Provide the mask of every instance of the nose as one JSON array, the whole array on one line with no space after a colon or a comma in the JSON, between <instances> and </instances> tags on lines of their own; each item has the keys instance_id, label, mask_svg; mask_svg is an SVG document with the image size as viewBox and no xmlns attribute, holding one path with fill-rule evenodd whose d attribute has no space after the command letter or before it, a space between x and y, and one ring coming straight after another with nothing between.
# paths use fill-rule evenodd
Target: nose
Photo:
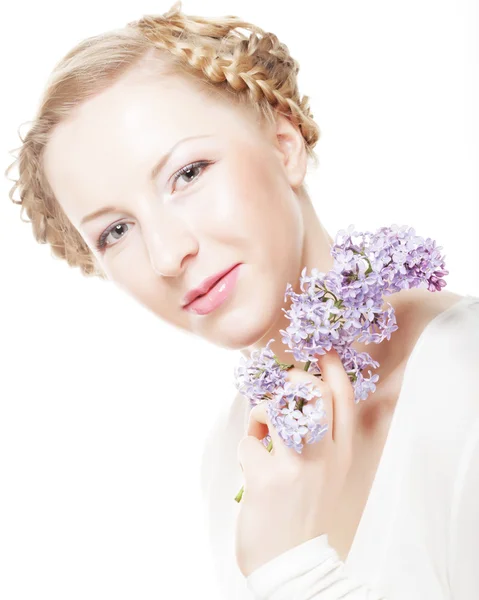
<instances>
[{"instance_id":1,"label":"nose","mask_svg":"<svg viewBox=\"0 0 479 600\"><path fill-rule=\"evenodd\" d=\"M149 258L153 271L158 275L165 277L176 277L181 274L187 261L188 256L198 254L198 242L189 225L180 218L162 213L160 222L159 218L150 219L149 223L144 229L144 238Z\"/></svg>"}]
</instances>

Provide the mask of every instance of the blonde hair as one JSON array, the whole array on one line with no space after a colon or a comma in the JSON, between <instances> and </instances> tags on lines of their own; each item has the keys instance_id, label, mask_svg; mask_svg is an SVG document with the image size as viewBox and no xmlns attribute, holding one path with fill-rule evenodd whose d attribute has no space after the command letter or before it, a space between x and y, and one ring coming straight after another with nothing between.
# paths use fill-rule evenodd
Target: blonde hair
<instances>
[{"instance_id":1,"label":"blonde hair","mask_svg":"<svg viewBox=\"0 0 479 600\"><path fill-rule=\"evenodd\" d=\"M217 93L228 101L255 111L262 123L273 123L275 111L289 118L300 130L308 156L316 166L318 161L313 149L321 133L309 109L308 96L300 97L297 86L298 63L291 56L287 47L275 35L237 17L207 18L183 14L179 0L163 15L147 15L118 29L87 38L71 49L55 67L47 83L33 124L24 138L18 133L23 145L11 152L19 151L15 161L6 169L6 176L14 165L18 165L19 177L9 191L10 200L21 205L20 219L31 222L34 236L38 243L50 243L53 255L66 260L71 267L78 266L83 274L105 277L89 247L69 220L54 196L46 178L42 164L45 147L55 125L66 119L81 102L106 89L151 51L165 57L171 68L167 73L189 77L204 89ZM18 187L20 200L12 197ZM252 32L248 37L239 28ZM22 219L25 210L30 220Z\"/></svg>"}]
</instances>

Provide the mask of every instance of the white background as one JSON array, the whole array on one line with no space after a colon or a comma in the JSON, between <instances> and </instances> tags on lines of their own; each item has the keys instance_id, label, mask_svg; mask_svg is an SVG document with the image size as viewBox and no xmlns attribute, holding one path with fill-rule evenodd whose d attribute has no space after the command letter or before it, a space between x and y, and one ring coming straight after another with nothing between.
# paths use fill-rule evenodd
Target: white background
<instances>
[{"instance_id":1,"label":"white background","mask_svg":"<svg viewBox=\"0 0 479 600\"><path fill-rule=\"evenodd\" d=\"M233 369L240 354L216 347L170 327L108 283L83 277L34 241L30 226L19 219L19 209L7 196L11 184L4 177L0 207L1 312L0 455L0 599L136 599L205 597L217 599L202 515L199 481L201 451L212 420L234 398ZM436 239L446 256L448 290L479 296L477 233L478 223L478 3L471 0L334 1L288 2L186 0L182 6L185 13L215 16L234 14L276 33L300 62L300 92L308 96L322 135L316 147L321 166L306 179L316 207L330 235L352 223L361 231L395 223L414 226L418 235ZM33 117L44 84L55 63L82 38L121 26L148 13L164 13L174 2L84 1L78 4L45 1L9 3L2 16L1 54L3 86L1 120L2 159L5 167L14 159L7 152L19 146L18 126Z\"/></svg>"}]
</instances>

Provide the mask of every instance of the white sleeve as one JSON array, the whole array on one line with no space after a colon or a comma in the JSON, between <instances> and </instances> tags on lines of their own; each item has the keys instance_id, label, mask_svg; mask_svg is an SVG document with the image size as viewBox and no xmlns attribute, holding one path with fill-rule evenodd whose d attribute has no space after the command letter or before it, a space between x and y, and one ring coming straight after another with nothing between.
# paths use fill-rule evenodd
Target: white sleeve
<instances>
[{"instance_id":1,"label":"white sleeve","mask_svg":"<svg viewBox=\"0 0 479 600\"><path fill-rule=\"evenodd\" d=\"M246 579L247 586L257 600L387 600L387 598L367 585L352 578L346 571L345 565L339 558L336 552L328 543L328 535L324 534L295 547L274 558L251 573ZM449 524L448 575L451 600L468 600L479 597L479 421L475 421L469 432L459 459L452 495L451 515Z\"/></svg>"},{"instance_id":2,"label":"white sleeve","mask_svg":"<svg viewBox=\"0 0 479 600\"><path fill-rule=\"evenodd\" d=\"M448 572L451 595L451 600L468 600L472 598L479 598L479 451L479 422L476 422L466 442L459 464L454 492L450 524L449 572Z\"/></svg>"},{"instance_id":3,"label":"white sleeve","mask_svg":"<svg viewBox=\"0 0 479 600\"><path fill-rule=\"evenodd\" d=\"M246 579L246 584L256 600L336 600L340 599L355 600L387 600L387 598L366 585L354 580L345 572L346 568L336 552L329 544L327 533L305 542L281 554L252 572Z\"/></svg>"}]
</instances>

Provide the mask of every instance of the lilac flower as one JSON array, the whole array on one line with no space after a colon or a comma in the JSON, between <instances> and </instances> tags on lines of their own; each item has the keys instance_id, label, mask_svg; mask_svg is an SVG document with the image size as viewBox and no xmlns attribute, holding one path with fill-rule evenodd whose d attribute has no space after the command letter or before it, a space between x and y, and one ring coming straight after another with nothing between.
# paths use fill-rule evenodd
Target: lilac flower
<instances>
[{"instance_id":1,"label":"lilac flower","mask_svg":"<svg viewBox=\"0 0 479 600\"><path fill-rule=\"evenodd\" d=\"M290 310L282 309L290 322L286 330L280 330L282 341L293 355L295 361L306 363L304 369L314 375L320 374L316 355L321 355L335 348L353 385L355 403L367 399L370 393L374 393L379 376L368 370L369 378L363 375L367 367L377 368L380 364L367 353L359 353L350 346L354 340L367 344L389 340L392 333L398 329L393 307L389 304L383 311L384 296L414 287L427 289L432 292L441 290L446 284L443 278L448 272L435 241L417 236L413 228L394 224L390 227L383 227L374 232L356 232L353 225L339 231L331 248L331 254L334 260L333 267L327 274L312 268L309 277L304 267L300 279L301 294L295 293L291 284L287 284L284 300L291 299ZM253 406L262 401L268 401L267 410L271 422L286 445L301 453L303 442L314 443L322 438L328 427L322 420L325 415L320 396L314 401L319 392L318 387L310 390L305 384L293 386L286 379L285 371L295 366L280 363L269 347L271 339L264 349L252 353L250 359L241 358L242 364L235 368L235 385ZM263 440L269 451L272 445L269 434Z\"/></svg>"},{"instance_id":2,"label":"lilac flower","mask_svg":"<svg viewBox=\"0 0 479 600\"><path fill-rule=\"evenodd\" d=\"M271 398L277 388L286 382L286 377L283 371L294 366L280 363L269 347L270 343L275 340L271 339L267 344L265 348L252 352L250 360L240 356L240 365L235 367L235 373L236 387L241 394L249 398L251 406L254 406L263 400Z\"/></svg>"},{"instance_id":3,"label":"lilac flower","mask_svg":"<svg viewBox=\"0 0 479 600\"><path fill-rule=\"evenodd\" d=\"M267 413L272 423L280 436L288 447L292 447L300 454L303 446L302 441L309 434L308 443L313 443L322 438L328 429L327 423L321 423L326 416L320 391L311 383L306 383L295 384L286 380L285 385L277 389L272 399L267 403ZM310 402L316 398L315 403Z\"/></svg>"}]
</instances>

